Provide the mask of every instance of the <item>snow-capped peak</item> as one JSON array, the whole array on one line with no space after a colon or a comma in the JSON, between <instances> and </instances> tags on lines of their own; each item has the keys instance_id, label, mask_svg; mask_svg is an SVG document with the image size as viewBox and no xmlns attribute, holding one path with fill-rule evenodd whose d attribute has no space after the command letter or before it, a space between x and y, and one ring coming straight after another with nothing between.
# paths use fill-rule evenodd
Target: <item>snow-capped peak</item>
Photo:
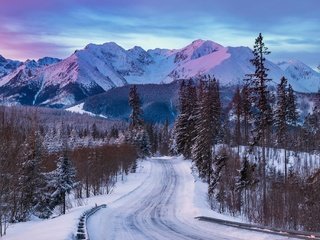
<instances>
[{"instance_id":1,"label":"snow-capped peak","mask_svg":"<svg viewBox=\"0 0 320 240\"><path fill-rule=\"evenodd\" d=\"M37 60L31 60L29 59L24 62L25 67L28 69L33 69L40 68L51 65L57 63L61 61L61 59L49 57L44 57Z\"/></svg>"},{"instance_id":2,"label":"snow-capped peak","mask_svg":"<svg viewBox=\"0 0 320 240\"><path fill-rule=\"evenodd\" d=\"M0 53L0 63L6 62L7 61Z\"/></svg>"},{"instance_id":3,"label":"snow-capped peak","mask_svg":"<svg viewBox=\"0 0 320 240\"><path fill-rule=\"evenodd\" d=\"M290 83L296 91L305 92L312 92L312 88L314 91L318 91L320 88L320 73L317 72L302 62L298 60L291 60L278 63L278 64L284 72L284 76L288 77Z\"/></svg>"},{"instance_id":4,"label":"snow-capped peak","mask_svg":"<svg viewBox=\"0 0 320 240\"><path fill-rule=\"evenodd\" d=\"M1 55L0 56L0 77L1 78L7 75L14 71L17 68L22 64L20 61L16 61L9 59L7 59ZM1 83L1 79L0 80Z\"/></svg>"},{"instance_id":5,"label":"snow-capped peak","mask_svg":"<svg viewBox=\"0 0 320 240\"><path fill-rule=\"evenodd\" d=\"M199 39L192 42L192 43L181 49L174 50L172 53L176 55L175 56L174 62L176 63L187 62L191 60L193 60L204 57L213 53L221 50L226 53L226 48L225 48L221 45L209 40L205 40ZM222 57L217 55L216 55L215 57Z\"/></svg>"},{"instance_id":6,"label":"snow-capped peak","mask_svg":"<svg viewBox=\"0 0 320 240\"><path fill-rule=\"evenodd\" d=\"M219 81L222 86L236 85L242 82L246 74L255 72L250 60L253 56L251 49L244 47L225 47L213 41L198 39L183 48L170 50L164 49L145 50L138 46L126 50L112 41L100 45L94 44L89 44L83 49L77 51L69 57L63 60L55 59L46 57L38 60L28 60L24 64L11 62L0 56L0 95L12 96L20 101L23 96L29 102L31 97L26 98L32 88L35 95L32 103L49 105L54 104L61 106L72 104L88 96L105 91L114 87L122 86L128 83L156 83L171 82L177 79L186 79L203 75L214 75ZM286 76L289 82L296 91L307 92L316 92L320 86L320 74L299 61L289 61L277 65L268 60L266 64L269 69L269 77L278 83L282 76ZM14 65L8 74L7 68L10 64ZM7 76L1 78L1 68Z\"/></svg>"},{"instance_id":7,"label":"snow-capped peak","mask_svg":"<svg viewBox=\"0 0 320 240\"><path fill-rule=\"evenodd\" d=\"M49 57L45 57L38 59L38 61L37 62L39 66L47 66L57 63L61 61L61 59Z\"/></svg>"}]
</instances>

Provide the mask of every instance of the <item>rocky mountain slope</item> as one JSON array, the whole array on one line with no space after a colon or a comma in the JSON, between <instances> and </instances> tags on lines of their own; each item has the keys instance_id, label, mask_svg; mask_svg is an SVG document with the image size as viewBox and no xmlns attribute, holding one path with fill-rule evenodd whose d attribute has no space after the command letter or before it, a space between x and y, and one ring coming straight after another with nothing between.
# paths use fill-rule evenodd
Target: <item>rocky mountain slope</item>
<instances>
[{"instance_id":1,"label":"rocky mountain slope","mask_svg":"<svg viewBox=\"0 0 320 240\"><path fill-rule=\"evenodd\" d=\"M0 57L0 78L12 72L13 71L23 63L19 61L14 61L9 59L5 59L1 54Z\"/></svg>"}]
</instances>

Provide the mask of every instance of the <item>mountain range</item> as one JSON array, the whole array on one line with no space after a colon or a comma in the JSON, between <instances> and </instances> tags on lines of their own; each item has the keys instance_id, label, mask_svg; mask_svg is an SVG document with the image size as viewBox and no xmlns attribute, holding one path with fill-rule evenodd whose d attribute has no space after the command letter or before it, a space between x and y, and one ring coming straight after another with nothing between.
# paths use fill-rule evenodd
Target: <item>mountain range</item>
<instances>
[{"instance_id":1,"label":"mountain range","mask_svg":"<svg viewBox=\"0 0 320 240\"><path fill-rule=\"evenodd\" d=\"M101 45L89 44L84 49L75 51L72 55L65 59L59 59L47 57L37 60L28 60L24 62L9 60L0 55L0 100L6 104L18 104L44 106L61 108L68 107L87 98L107 91L111 89L129 84L154 84L169 83L181 79L186 79L203 75L214 75L219 81L221 86L230 87L241 84L245 74L254 73L254 68L249 61L253 56L250 47L225 47L212 41L196 40L182 49L161 49L145 50L138 46L126 50L112 41ZM310 93L320 91L320 74L300 61L294 60L283 62L277 64L267 60L265 65L270 69L268 77L273 78L272 85L278 83L281 77L285 76L295 91Z\"/></svg>"}]
</instances>

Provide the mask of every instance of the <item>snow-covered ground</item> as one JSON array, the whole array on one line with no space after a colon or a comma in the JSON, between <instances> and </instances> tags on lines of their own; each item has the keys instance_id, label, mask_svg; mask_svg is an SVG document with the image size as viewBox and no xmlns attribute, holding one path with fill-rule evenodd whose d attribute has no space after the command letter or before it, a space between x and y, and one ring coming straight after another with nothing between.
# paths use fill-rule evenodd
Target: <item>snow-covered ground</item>
<instances>
[{"instance_id":1,"label":"snow-covered ground","mask_svg":"<svg viewBox=\"0 0 320 240\"><path fill-rule=\"evenodd\" d=\"M75 105L66 109L66 110L74 113L87 114L91 116L97 116L103 118L107 118L106 116L102 115L97 115L90 112L86 111L83 109L84 103L80 103L80 104Z\"/></svg>"},{"instance_id":2,"label":"snow-covered ground","mask_svg":"<svg viewBox=\"0 0 320 240\"><path fill-rule=\"evenodd\" d=\"M85 200L85 206L72 208L67 214L53 219L40 221L36 220L25 223L20 223L10 226L4 240L18 240L27 239L40 240L44 239L48 240L53 239L69 240L73 239L79 217L86 210L97 204L107 203L107 207L100 210L88 219L88 232L91 240L114 239L120 240L135 239L239 239L289 239L281 236L272 235L211 223L195 220L198 215L237 221L241 220L219 214L211 211L206 199L207 186L192 175L191 162L176 157L158 157L143 161L139 166L137 172L129 175L125 181L117 184L113 192L109 195L93 197Z\"/></svg>"},{"instance_id":3,"label":"snow-covered ground","mask_svg":"<svg viewBox=\"0 0 320 240\"><path fill-rule=\"evenodd\" d=\"M85 111L84 109L83 111L83 107L84 103L79 103L81 104L78 104L66 109L66 110L71 112L83 114L87 114L92 116L96 116L93 113Z\"/></svg>"},{"instance_id":4,"label":"snow-covered ground","mask_svg":"<svg viewBox=\"0 0 320 240\"><path fill-rule=\"evenodd\" d=\"M285 163L285 153L287 160L287 168L290 169L290 168L297 174L301 176L309 176L313 173L320 168L320 155L316 153L298 152L286 150L286 154L284 149L272 148L267 148L266 153L266 158L268 159L267 163L267 167L269 171L273 169L277 172L284 173ZM255 156L262 156L262 150L259 146L255 148L255 154L250 155L249 156L247 152L249 147L241 146L239 150L240 156L244 157L244 156L248 155L250 161L253 162L258 163L259 159ZM233 148L233 152L237 152L237 148ZM222 147L222 145L217 147Z\"/></svg>"},{"instance_id":5,"label":"snow-covered ground","mask_svg":"<svg viewBox=\"0 0 320 240\"><path fill-rule=\"evenodd\" d=\"M289 239L286 237L255 232L217 224L199 221L194 218L198 216L206 216L239 221L237 219L221 215L210 210L206 197L207 188L206 184L196 181L191 172L191 162L183 160L182 158L163 157L161 158L153 158L144 162L151 164L150 173L145 181L141 186L120 199L110 202L107 208L101 210L88 220L89 237L93 240L99 240L114 239L118 240L137 239L141 240L146 239Z\"/></svg>"},{"instance_id":6,"label":"snow-covered ground","mask_svg":"<svg viewBox=\"0 0 320 240\"><path fill-rule=\"evenodd\" d=\"M111 194L91 197L87 199L82 200L82 206L72 208L64 215L48 220L34 220L27 222L10 225L7 231L7 235L2 238L4 240L23 240L27 239L38 240L69 240L74 239L74 236L79 219L82 213L87 210L92 208L96 204L108 204L129 194L135 189L140 187L145 181L149 175L151 166L150 162L146 161L141 165L140 163L136 173L129 174L123 182L118 182ZM74 201L74 205L78 205L78 202Z\"/></svg>"}]
</instances>

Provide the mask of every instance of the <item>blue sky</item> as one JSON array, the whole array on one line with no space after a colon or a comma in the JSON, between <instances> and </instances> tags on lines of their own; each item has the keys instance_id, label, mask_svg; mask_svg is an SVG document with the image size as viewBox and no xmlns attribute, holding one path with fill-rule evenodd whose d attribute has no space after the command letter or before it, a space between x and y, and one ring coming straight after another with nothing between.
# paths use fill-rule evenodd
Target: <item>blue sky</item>
<instances>
[{"instance_id":1,"label":"blue sky","mask_svg":"<svg viewBox=\"0 0 320 240\"><path fill-rule=\"evenodd\" d=\"M252 47L255 38L260 31L264 34L266 44L272 52L270 58L277 61L289 59L299 59L314 67L320 63L319 51L320 41L320 0L271 0L265 1L243 0L201 0L195 1L169 0L68 0L25 0L0 0L0 54L8 58L24 60L30 58L38 58L44 56L67 57L76 49L81 49L89 43L101 43L113 41L127 49L137 45L141 46L145 49L156 48L181 48L196 39L209 39L226 46L247 46Z\"/></svg>"}]
</instances>

